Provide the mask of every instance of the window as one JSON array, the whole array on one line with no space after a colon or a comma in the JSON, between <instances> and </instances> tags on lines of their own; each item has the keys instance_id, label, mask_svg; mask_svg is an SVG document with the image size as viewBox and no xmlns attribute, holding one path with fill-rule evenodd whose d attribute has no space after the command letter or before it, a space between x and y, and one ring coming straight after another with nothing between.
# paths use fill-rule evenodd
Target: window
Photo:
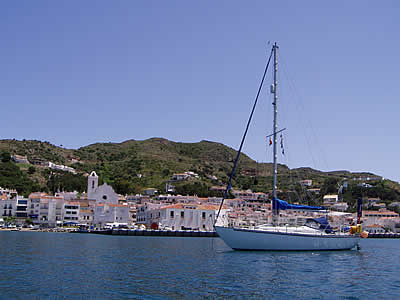
<instances>
[{"instance_id":1,"label":"window","mask_svg":"<svg viewBox=\"0 0 400 300\"><path fill-rule=\"evenodd\" d=\"M173 220L174 216L174 211L171 211L170 214L170 216Z\"/></svg>"},{"instance_id":2,"label":"window","mask_svg":"<svg viewBox=\"0 0 400 300\"><path fill-rule=\"evenodd\" d=\"M94 180L92 180L92 189L94 189L94 184L95 184Z\"/></svg>"},{"instance_id":3,"label":"window","mask_svg":"<svg viewBox=\"0 0 400 300\"><path fill-rule=\"evenodd\" d=\"M105 200L107 200L107 195L103 195L102 199L103 198Z\"/></svg>"},{"instance_id":4,"label":"window","mask_svg":"<svg viewBox=\"0 0 400 300\"><path fill-rule=\"evenodd\" d=\"M180 216L181 214L181 218L184 218L184 211L181 211L181 212Z\"/></svg>"},{"instance_id":5,"label":"window","mask_svg":"<svg viewBox=\"0 0 400 300\"><path fill-rule=\"evenodd\" d=\"M206 217L206 213L204 212L202 212L202 219L205 219Z\"/></svg>"}]
</instances>

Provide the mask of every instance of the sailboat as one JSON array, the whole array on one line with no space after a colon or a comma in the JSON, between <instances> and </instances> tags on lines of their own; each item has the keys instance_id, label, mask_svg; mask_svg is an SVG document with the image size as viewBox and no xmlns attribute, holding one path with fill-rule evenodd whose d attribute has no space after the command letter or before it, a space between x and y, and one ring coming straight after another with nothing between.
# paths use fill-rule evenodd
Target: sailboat
<instances>
[{"instance_id":1,"label":"sailboat","mask_svg":"<svg viewBox=\"0 0 400 300\"><path fill-rule=\"evenodd\" d=\"M278 102L277 91L277 53L278 47L276 42L272 48L256 98L241 144L239 148L232 172L223 198L220 205L220 210L231 186L231 182L249 126L265 77L272 55L274 58L274 82L271 88L274 98L273 105L274 109L273 132L271 136L273 140L273 186L272 209L272 224L268 224L244 228L219 225L219 212L217 213L216 222L214 226L216 231L221 239L230 247L235 250L260 250L283 251L309 251L332 250L349 250L357 247L360 239L361 231L361 224L352 230L347 232L335 231L331 228L327 219L323 217L312 219L308 219L303 226L279 225L279 211L289 209L315 211L326 209L322 207L290 204L277 198L277 136L280 131L277 126L277 106Z\"/></svg>"}]
</instances>

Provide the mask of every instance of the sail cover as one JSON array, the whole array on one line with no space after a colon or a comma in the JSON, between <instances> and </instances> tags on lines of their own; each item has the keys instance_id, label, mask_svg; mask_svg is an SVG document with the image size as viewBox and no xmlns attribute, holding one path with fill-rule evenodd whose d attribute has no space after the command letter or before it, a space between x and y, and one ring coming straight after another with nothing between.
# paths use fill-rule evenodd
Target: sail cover
<instances>
[{"instance_id":1,"label":"sail cover","mask_svg":"<svg viewBox=\"0 0 400 300\"><path fill-rule=\"evenodd\" d=\"M313 206L300 205L290 204L288 202L281 200L277 198L273 198L273 202L275 202L279 210L295 209L304 210L324 210L327 209L323 207Z\"/></svg>"}]
</instances>

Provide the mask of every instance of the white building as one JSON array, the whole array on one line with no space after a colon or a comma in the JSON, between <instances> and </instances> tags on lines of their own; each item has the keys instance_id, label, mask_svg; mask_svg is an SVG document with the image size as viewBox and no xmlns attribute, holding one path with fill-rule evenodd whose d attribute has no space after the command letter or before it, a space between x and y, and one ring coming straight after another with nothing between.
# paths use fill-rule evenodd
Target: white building
<instances>
[{"instance_id":1,"label":"white building","mask_svg":"<svg viewBox=\"0 0 400 300\"><path fill-rule=\"evenodd\" d=\"M192 230L213 231L214 221L219 208L219 206L202 204L188 204L180 203L177 204L165 206L147 211L147 226L154 229L161 228L159 229L182 230ZM218 223L225 225L228 225L227 210L224 206L220 213L220 218Z\"/></svg>"},{"instance_id":2,"label":"white building","mask_svg":"<svg viewBox=\"0 0 400 300\"><path fill-rule=\"evenodd\" d=\"M346 211L348 208L348 204L345 202L339 202L334 204L330 207L338 211Z\"/></svg>"},{"instance_id":3,"label":"white building","mask_svg":"<svg viewBox=\"0 0 400 300\"><path fill-rule=\"evenodd\" d=\"M85 224L91 226L94 224L94 211L95 205L94 201L81 200L80 202L79 200L80 205L79 210L79 223L81 224Z\"/></svg>"},{"instance_id":4,"label":"white building","mask_svg":"<svg viewBox=\"0 0 400 300\"><path fill-rule=\"evenodd\" d=\"M63 219L64 199L61 197L48 196L40 197L40 202L38 219L32 222L37 223L45 227L54 227L58 224L62 224Z\"/></svg>"},{"instance_id":5,"label":"white building","mask_svg":"<svg viewBox=\"0 0 400 300\"><path fill-rule=\"evenodd\" d=\"M29 199L25 198L21 196L17 196L16 206L15 217L20 219L19 222L19 223L23 223L28 217L28 211Z\"/></svg>"},{"instance_id":6,"label":"white building","mask_svg":"<svg viewBox=\"0 0 400 300\"><path fill-rule=\"evenodd\" d=\"M308 179L306 180L302 180L298 182L303 186L308 186L308 187L312 186L312 180Z\"/></svg>"},{"instance_id":7,"label":"white building","mask_svg":"<svg viewBox=\"0 0 400 300\"><path fill-rule=\"evenodd\" d=\"M50 169L54 169L54 170L70 172L71 173L76 174L76 170L70 167L63 165L58 165L51 162L48 162L48 166Z\"/></svg>"},{"instance_id":8,"label":"white building","mask_svg":"<svg viewBox=\"0 0 400 300\"><path fill-rule=\"evenodd\" d=\"M93 218L93 222L95 226L102 227L107 223L112 223L116 222L121 223L131 223L128 205L120 205L118 202L118 195L113 189L113 188L105 183L98 187L98 178L97 174L93 171L88 177L88 200L95 200L95 205Z\"/></svg>"},{"instance_id":9,"label":"white building","mask_svg":"<svg viewBox=\"0 0 400 300\"><path fill-rule=\"evenodd\" d=\"M79 217L80 207L80 203L75 201L66 201L64 202L64 206L63 217L64 223L79 223Z\"/></svg>"},{"instance_id":10,"label":"white building","mask_svg":"<svg viewBox=\"0 0 400 300\"><path fill-rule=\"evenodd\" d=\"M372 225L368 225L364 227L365 230L370 233L385 233L385 230L383 226L382 225L374 224L370 224Z\"/></svg>"},{"instance_id":11,"label":"white building","mask_svg":"<svg viewBox=\"0 0 400 300\"><path fill-rule=\"evenodd\" d=\"M88 194L87 196L89 200L95 200L97 205L98 204L118 204L118 194L114 192L113 188L106 183L100 186L98 186L98 177L95 171L93 171L88 177Z\"/></svg>"},{"instance_id":12,"label":"white building","mask_svg":"<svg viewBox=\"0 0 400 300\"><path fill-rule=\"evenodd\" d=\"M172 179L172 180L177 181L181 181L185 180L190 177L190 175L185 173L175 173L177 174L173 174Z\"/></svg>"},{"instance_id":13,"label":"white building","mask_svg":"<svg viewBox=\"0 0 400 300\"><path fill-rule=\"evenodd\" d=\"M237 198L239 198L248 201L263 201L267 200L268 196L267 194L259 192L253 192L250 190L243 191L241 190L232 190L232 194Z\"/></svg>"},{"instance_id":14,"label":"white building","mask_svg":"<svg viewBox=\"0 0 400 300\"><path fill-rule=\"evenodd\" d=\"M325 204L333 204L338 202L338 195L325 195L323 198L324 205Z\"/></svg>"},{"instance_id":15,"label":"white building","mask_svg":"<svg viewBox=\"0 0 400 300\"><path fill-rule=\"evenodd\" d=\"M103 203L101 204L96 204L94 212L94 224L99 227L104 227L108 223L121 223L128 224L130 223L129 206L120 204L111 204Z\"/></svg>"},{"instance_id":16,"label":"white building","mask_svg":"<svg viewBox=\"0 0 400 300\"><path fill-rule=\"evenodd\" d=\"M6 217L10 217L15 215L16 205L16 197L15 197L11 199L5 194L4 194L0 196L0 214L3 218Z\"/></svg>"}]
</instances>

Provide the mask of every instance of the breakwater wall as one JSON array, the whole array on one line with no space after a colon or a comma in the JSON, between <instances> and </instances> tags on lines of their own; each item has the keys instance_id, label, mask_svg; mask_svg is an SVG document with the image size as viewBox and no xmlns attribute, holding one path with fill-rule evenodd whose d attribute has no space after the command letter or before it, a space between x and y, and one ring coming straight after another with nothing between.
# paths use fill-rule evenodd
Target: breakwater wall
<instances>
[{"instance_id":1,"label":"breakwater wall","mask_svg":"<svg viewBox=\"0 0 400 300\"><path fill-rule=\"evenodd\" d=\"M369 233L368 236L368 238L400 238L400 233Z\"/></svg>"},{"instance_id":2,"label":"breakwater wall","mask_svg":"<svg viewBox=\"0 0 400 300\"><path fill-rule=\"evenodd\" d=\"M168 230L140 230L118 229L114 229L112 230L84 230L72 231L72 233L85 233L96 234L113 235L136 236L155 236L176 237L218 237L218 234L214 231L202 231L180 230L176 231Z\"/></svg>"}]
</instances>

